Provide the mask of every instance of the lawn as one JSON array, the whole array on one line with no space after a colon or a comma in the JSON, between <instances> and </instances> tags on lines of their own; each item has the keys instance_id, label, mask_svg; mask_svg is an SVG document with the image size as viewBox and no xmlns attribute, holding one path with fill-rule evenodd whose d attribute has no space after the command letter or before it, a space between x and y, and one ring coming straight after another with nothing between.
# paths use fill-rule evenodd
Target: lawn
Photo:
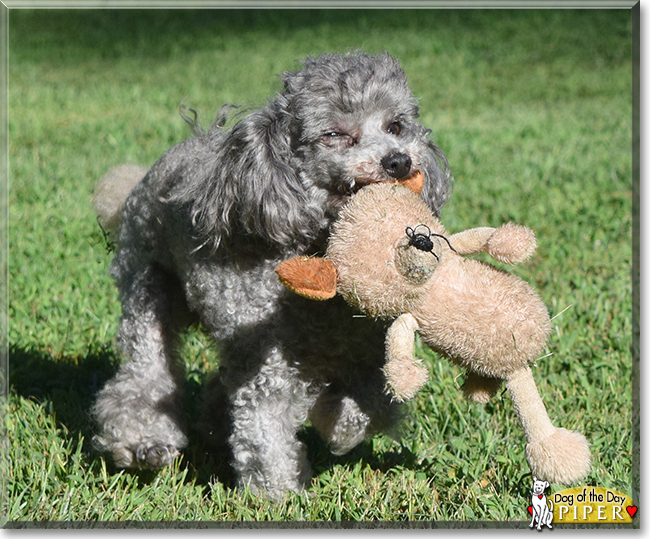
<instances>
[{"instance_id":1,"label":"lawn","mask_svg":"<svg viewBox=\"0 0 650 539\"><path fill-rule=\"evenodd\" d=\"M121 309L107 269L111 259L89 203L96 180L111 166L125 162L150 165L170 146L191 135L177 112L182 99L208 125L223 103L259 105L280 88L279 71L297 68L296 59L326 51L388 51L401 59L415 94L420 97L421 119L448 158L455 180L452 198L443 211L442 220L451 232L513 220L535 229L540 247L532 260L511 270L537 287L554 319L547 357L538 360L533 373L554 423L583 432L592 444L593 470L583 484L610 488L636 498L639 478L633 476L632 355L632 114L631 11L588 10L366 10L232 10L182 11L154 10L10 11L9 67L9 311L10 380L5 423L8 459L3 459L5 521L434 521L447 526L512 526L528 518L531 475L523 453L524 439L507 392L499 394L487 406L471 405L462 398L460 371L419 346L418 351L430 370L430 382L410 404L398 439L377 435L343 457L332 457L308 424L303 433L315 471L311 489L276 503L230 489L230 469L192 433L190 446L169 470L135 473L119 471L89 449L93 428L87 412L94 396L119 363L113 344ZM186 337L187 405L190 422L195 419L203 381L219 360L209 342L195 330Z\"/></svg>"}]
</instances>

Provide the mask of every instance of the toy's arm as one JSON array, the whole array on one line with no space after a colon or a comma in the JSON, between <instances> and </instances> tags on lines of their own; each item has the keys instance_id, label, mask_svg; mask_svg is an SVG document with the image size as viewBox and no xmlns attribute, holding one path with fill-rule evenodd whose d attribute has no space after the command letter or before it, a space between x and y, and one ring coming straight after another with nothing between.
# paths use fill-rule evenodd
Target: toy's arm
<instances>
[{"instance_id":1,"label":"toy's arm","mask_svg":"<svg viewBox=\"0 0 650 539\"><path fill-rule=\"evenodd\" d=\"M388 329L386 337L386 362L383 368L383 372L386 378L386 385L394 400L401 402L412 399L428 380L428 371L414 355L415 332L418 328L418 323L411 314L407 313L398 317Z\"/></svg>"},{"instance_id":2,"label":"toy's arm","mask_svg":"<svg viewBox=\"0 0 650 539\"><path fill-rule=\"evenodd\" d=\"M491 227L480 227L463 231L453 235L448 238L454 249L461 255L471 254L479 252L484 252L487 247L489 238L493 235L496 229Z\"/></svg>"},{"instance_id":3,"label":"toy's arm","mask_svg":"<svg viewBox=\"0 0 650 539\"><path fill-rule=\"evenodd\" d=\"M516 264L527 260L535 251L537 246L534 232L529 228L511 223L507 223L497 228L485 227L470 229L453 235L448 238L454 249L461 255L481 252L485 252L497 260L509 264Z\"/></svg>"}]
</instances>

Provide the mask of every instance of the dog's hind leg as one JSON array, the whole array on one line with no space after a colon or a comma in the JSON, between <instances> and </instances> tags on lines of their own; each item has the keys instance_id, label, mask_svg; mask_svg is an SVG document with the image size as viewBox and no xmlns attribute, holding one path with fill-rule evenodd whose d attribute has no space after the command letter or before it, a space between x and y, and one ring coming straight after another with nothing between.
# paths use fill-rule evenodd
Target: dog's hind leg
<instances>
[{"instance_id":1,"label":"dog's hind leg","mask_svg":"<svg viewBox=\"0 0 650 539\"><path fill-rule=\"evenodd\" d=\"M364 395L358 395L354 392L337 384L333 384L324 390L319 396L309 415L313 425L326 442L331 452L336 455L346 454L360 443L377 432L388 431L396 424L400 416L399 403L391 401L391 397L384 391L385 381L377 369L376 380L367 372L363 380L363 386L359 381L359 387L363 387Z\"/></svg>"},{"instance_id":2,"label":"dog's hind leg","mask_svg":"<svg viewBox=\"0 0 650 539\"><path fill-rule=\"evenodd\" d=\"M371 420L370 416L362 411L358 403L351 396L327 388L319 397L309 416L312 423L321 436L327 443L329 450L335 455L344 455L365 439Z\"/></svg>"},{"instance_id":3,"label":"dog's hind leg","mask_svg":"<svg viewBox=\"0 0 650 539\"><path fill-rule=\"evenodd\" d=\"M169 465L187 443L180 404L180 392L184 371L175 355L177 325L174 310L175 293L169 275L153 264L141 272L132 275L122 287L121 294L123 311L118 338L122 353L127 361L122 364L117 373L99 393L92 412L101 431L93 439L94 446L103 453L109 453L118 467L155 468Z\"/></svg>"}]
</instances>

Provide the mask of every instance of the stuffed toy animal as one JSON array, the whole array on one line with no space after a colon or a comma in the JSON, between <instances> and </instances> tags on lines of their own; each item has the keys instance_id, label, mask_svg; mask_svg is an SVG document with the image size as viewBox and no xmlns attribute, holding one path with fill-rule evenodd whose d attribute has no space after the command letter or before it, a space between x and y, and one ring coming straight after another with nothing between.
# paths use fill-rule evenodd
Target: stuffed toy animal
<instances>
[{"instance_id":1,"label":"stuffed toy animal","mask_svg":"<svg viewBox=\"0 0 650 539\"><path fill-rule=\"evenodd\" d=\"M398 401L412 399L428 379L427 369L414 355L414 336L416 331L430 348L467 370L464 394L473 401L486 403L504 380L526 437L526 455L534 475L553 483L572 484L589 474L591 456L588 443L583 435L552 425L529 366L542 355L551 326L546 306L530 285L519 278L483 262L462 256L483 251L502 263L515 264L527 260L537 248L534 233L523 226L505 224L498 228L474 228L447 237L443 226L416 194L421 187L416 180L409 185L378 183L365 186L347 202L333 226L325 258L299 257L284 261L276 270L283 284L296 293L312 299L325 300L339 293L350 304L370 317L395 318L386 335L386 362L383 368L388 389Z\"/></svg>"}]
</instances>

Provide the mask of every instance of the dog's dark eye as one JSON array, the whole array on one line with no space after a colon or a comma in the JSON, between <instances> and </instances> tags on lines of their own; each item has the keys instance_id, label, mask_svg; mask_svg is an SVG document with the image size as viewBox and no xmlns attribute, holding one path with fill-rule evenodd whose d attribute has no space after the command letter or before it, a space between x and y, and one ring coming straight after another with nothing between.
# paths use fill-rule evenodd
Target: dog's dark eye
<instances>
[{"instance_id":1,"label":"dog's dark eye","mask_svg":"<svg viewBox=\"0 0 650 539\"><path fill-rule=\"evenodd\" d=\"M358 141L354 137L346 133L334 131L325 133L320 137L320 141L326 145L330 146L337 145L353 146Z\"/></svg>"},{"instance_id":2,"label":"dog's dark eye","mask_svg":"<svg viewBox=\"0 0 650 539\"><path fill-rule=\"evenodd\" d=\"M400 123L398 122L393 122L387 127L387 131L388 133L396 136L400 134L402 127Z\"/></svg>"}]
</instances>

